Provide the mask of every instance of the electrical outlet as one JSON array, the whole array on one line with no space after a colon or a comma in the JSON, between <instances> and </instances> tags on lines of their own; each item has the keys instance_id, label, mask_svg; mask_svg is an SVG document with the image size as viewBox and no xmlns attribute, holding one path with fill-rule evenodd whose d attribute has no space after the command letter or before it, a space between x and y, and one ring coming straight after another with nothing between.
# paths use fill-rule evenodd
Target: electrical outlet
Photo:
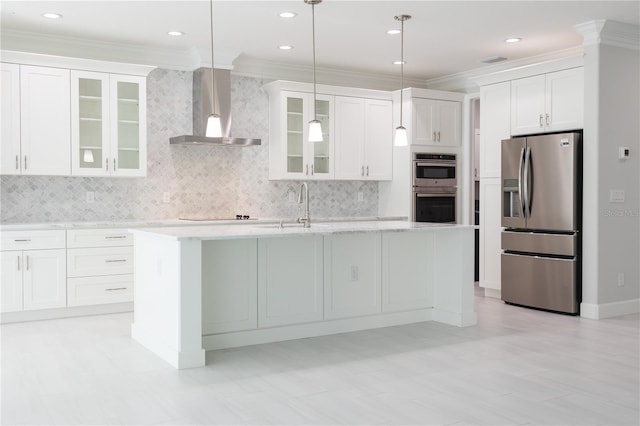
<instances>
[{"instance_id":1,"label":"electrical outlet","mask_svg":"<svg viewBox=\"0 0 640 426\"><path fill-rule=\"evenodd\" d=\"M89 203L94 203L95 201L95 193L91 191L87 191L86 194L86 202Z\"/></svg>"},{"instance_id":2,"label":"electrical outlet","mask_svg":"<svg viewBox=\"0 0 640 426\"><path fill-rule=\"evenodd\" d=\"M162 202L166 204L170 203L171 199L170 194L170 192L163 192L162 198Z\"/></svg>"},{"instance_id":3,"label":"electrical outlet","mask_svg":"<svg viewBox=\"0 0 640 426\"><path fill-rule=\"evenodd\" d=\"M359 191L357 194L357 198L358 202L363 202L364 200L364 195L362 191Z\"/></svg>"},{"instance_id":4,"label":"electrical outlet","mask_svg":"<svg viewBox=\"0 0 640 426\"><path fill-rule=\"evenodd\" d=\"M619 274L618 272L618 286L620 287L624 286L624 284L625 278L624 273L620 272Z\"/></svg>"},{"instance_id":5,"label":"electrical outlet","mask_svg":"<svg viewBox=\"0 0 640 426\"><path fill-rule=\"evenodd\" d=\"M359 270L358 266L351 266L350 274L351 282L357 282L359 279Z\"/></svg>"},{"instance_id":6,"label":"electrical outlet","mask_svg":"<svg viewBox=\"0 0 640 426\"><path fill-rule=\"evenodd\" d=\"M293 191L289 191L288 194L288 198L289 202L293 202L297 201L295 199L295 193Z\"/></svg>"}]
</instances>

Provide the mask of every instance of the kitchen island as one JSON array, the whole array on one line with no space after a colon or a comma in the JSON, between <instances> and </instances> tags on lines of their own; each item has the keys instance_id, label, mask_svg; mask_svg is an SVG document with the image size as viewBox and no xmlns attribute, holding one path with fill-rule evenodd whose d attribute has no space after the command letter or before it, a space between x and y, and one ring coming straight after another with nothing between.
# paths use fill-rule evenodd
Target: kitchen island
<instances>
[{"instance_id":1,"label":"kitchen island","mask_svg":"<svg viewBox=\"0 0 640 426\"><path fill-rule=\"evenodd\" d=\"M476 319L473 304L473 226L416 223L397 221L355 221L349 222L313 223L309 229L296 224L263 224L175 227L134 229L135 286L134 291L135 310L132 337L176 368L205 366L205 350L218 349L405 324L432 320L458 326L475 325Z\"/></svg>"}]
</instances>

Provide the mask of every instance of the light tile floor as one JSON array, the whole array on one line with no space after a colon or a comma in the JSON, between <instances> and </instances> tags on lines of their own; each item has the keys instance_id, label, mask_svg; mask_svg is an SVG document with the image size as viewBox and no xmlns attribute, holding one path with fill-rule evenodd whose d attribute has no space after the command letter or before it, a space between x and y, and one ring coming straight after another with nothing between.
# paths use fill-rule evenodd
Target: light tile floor
<instances>
[{"instance_id":1,"label":"light tile floor","mask_svg":"<svg viewBox=\"0 0 640 426\"><path fill-rule=\"evenodd\" d=\"M478 425L638 425L640 421L639 359L640 345L640 315L633 315L597 321L508 306L495 299L476 297L479 325L462 329L433 322L233 349L208 352L206 368L177 371L129 338L132 314L122 314L3 325L2 330L2 424L160 424L238 424L333 425L337 424Z\"/></svg>"}]
</instances>

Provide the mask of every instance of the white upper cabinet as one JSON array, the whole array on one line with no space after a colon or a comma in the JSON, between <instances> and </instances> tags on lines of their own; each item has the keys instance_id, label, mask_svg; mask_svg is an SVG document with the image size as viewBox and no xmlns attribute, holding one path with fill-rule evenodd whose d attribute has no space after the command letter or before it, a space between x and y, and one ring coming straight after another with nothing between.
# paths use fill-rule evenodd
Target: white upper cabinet
<instances>
[{"instance_id":1,"label":"white upper cabinet","mask_svg":"<svg viewBox=\"0 0 640 426\"><path fill-rule=\"evenodd\" d=\"M366 180L391 180L392 174L392 102L386 100L368 99L353 97L335 96L336 121L335 130L335 145L336 149L335 162L335 179Z\"/></svg>"},{"instance_id":2,"label":"white upper cabinet","mask_svg":"<svg viewBox=\"0 0 640 426\"><path fill-rule=\"evenodd\" d=\"M456 147L460 145L461 109L461 102L442 100L416 98L412 99L413 144L444 146Z\"/></svg>"},{"instance_id":3,"label":"white upper cabinet","mask_svg":"<svg viewBox=\"0 0 640 426\"><path fill-rule=\"evenodd\" d=\"M146 176L146 82L144 77L128 76L82 71L71 71L72 174L78 176Z\"/></svg>"},{"instance_id":4,"label":"white upper cabinet","mask_svg":"<svg viewBox=\"0 0 640 426\"><path fill-rule=\"evenodd\" d=\"M30 175L70 175L71 170L70 151L71 142L70 135L70 72L66 69L20 65L20 101L21 139L21 172L15 174Z\"/></svg>"},{"instance_id":5,"label":"white upper cabinet","mask_svg":"<svg viewBox=\"0 0 640 426\"><path fill-rule=\"evenodd\" d=\"M511 81L511 135L533 134L537 133L580 129L583 127L584 103L584 77L583 68L580 67L518 79Z\"/></svg>"},{"instance_id":6,"label":"white upper cabinet","mask_svg":"<svg viewBox=\"0 0 640 426\"><path fill-rule=\"evenodd\" d=\"M270 128L269 151L269 179L316 180L346 179L353 180L382 180L391 179L392 169L392 111L391 92L333 86L318 86L316 106L316 115L321 124L323 135L323 142L314 143L308 142L308 122L314 118L312 85L304 83L276 81L265 85L269 93Z\"/></svg>"},{"instance_id":7,"label":"white upper cabinet","mask_svg":"<svg viewBox=\"0 0 640 426\"><path fill-rule=\"evenodd\" d=\"M315 116L321 123L323 138L322 142L312 143L308 141L308 122L314 119L313 94L297 92L283 91L271 99L270 150L270 164L269 175L270 179L333 179L333 163L332 159L334 146L333 139L334 134L333 127L333 96L317 95Z\"/></svg>"},{"instance_id":8,"label":"white upper cabinet","mask_svg":"<svg viewBox=\"0 0 640 426\"><path fill-rule=\"evenodd\" d=\"M20 82L19 65L2 63L0 65L1 79L1 130L0 174L20 174L21 170L22 162L20 147Z\"/></svg>"}]
</instances>

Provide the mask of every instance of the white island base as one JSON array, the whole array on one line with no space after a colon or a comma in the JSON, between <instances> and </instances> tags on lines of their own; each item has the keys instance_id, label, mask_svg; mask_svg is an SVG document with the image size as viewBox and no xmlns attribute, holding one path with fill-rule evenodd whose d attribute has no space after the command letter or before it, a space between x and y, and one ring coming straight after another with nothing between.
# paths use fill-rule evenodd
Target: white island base
<instances>
[{"instance_id":1,"label":"white island base","mask_svg":"<svg viewBox=\"0 0 640 426\"><path fill-rule=\"evenodd\" d=\"M272 225L239 225L135 230L135 307L132 337L177 369L205 366L205 351L434 320L456 326L476 325L473 303L473 227L381 221L313 224L311 228L292 227L281 229Z\"/></svg>"}]
</instances>

